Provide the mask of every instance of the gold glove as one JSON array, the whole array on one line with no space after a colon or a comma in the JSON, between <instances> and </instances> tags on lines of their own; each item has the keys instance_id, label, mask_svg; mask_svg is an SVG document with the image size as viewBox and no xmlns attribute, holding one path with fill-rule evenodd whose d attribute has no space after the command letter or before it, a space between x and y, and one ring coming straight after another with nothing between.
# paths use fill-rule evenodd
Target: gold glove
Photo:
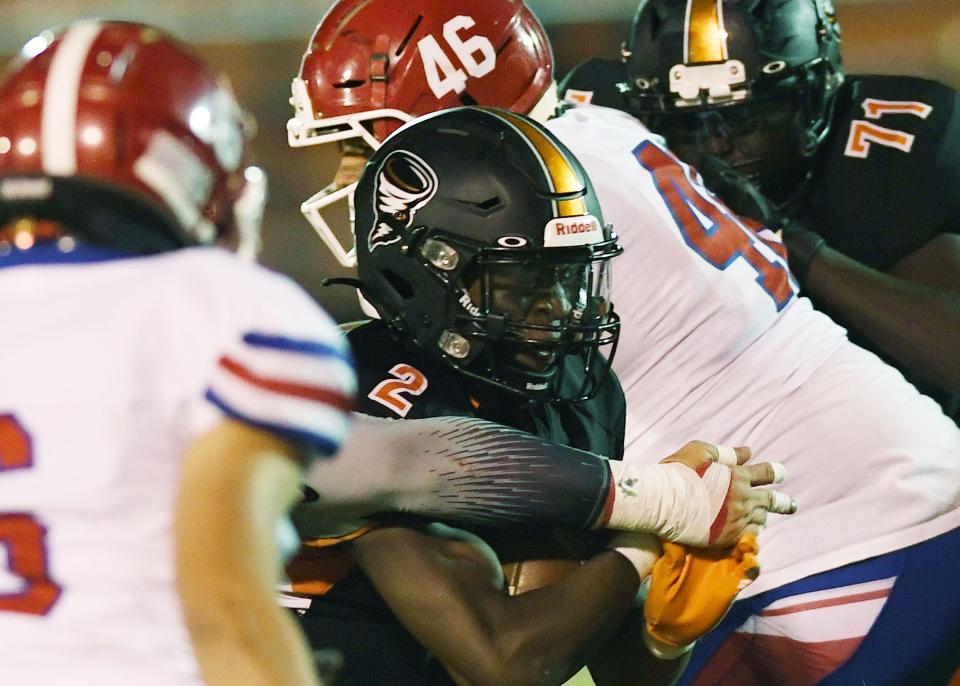
<instances>
[{"instance_id":1,"label":"gold glove","mask_svg":"<svg viewBox=\"0 0 960 686\"><path fill-rule=\"evenodd\" d=\"M710 549L696 548L669 542L663 542L663 554L654 564L644 610L648 646L655 655L669 659L685 652L692 643L712 629L724 616L738 593L749 585L760 574L756 557L759 550L755 534L749 533L742 536L734 547L723 549Z\"/></svg>"}]
</instances>

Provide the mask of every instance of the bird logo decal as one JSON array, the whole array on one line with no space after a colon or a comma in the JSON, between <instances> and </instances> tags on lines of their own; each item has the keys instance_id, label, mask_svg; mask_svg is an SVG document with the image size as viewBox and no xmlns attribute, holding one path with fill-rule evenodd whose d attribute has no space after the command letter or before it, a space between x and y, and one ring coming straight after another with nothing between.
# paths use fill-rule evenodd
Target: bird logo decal
<instances>
[{"instance_id":1,"label":"bird logo decal","mask_svg":"<svg viewBox=\"0 0 960 686\"><path fill-rule=\"evenodd\" d=\"M401 240L403 231L411 227L416 212L429 202L436 193L438 182L436 174L432 168L418 156L405 150L396 150L387 156L378 172L376 192L376 217L374 226L368 237L368 247L371 252L378 247L392 244Z\"/></svg>"}]
</instances>

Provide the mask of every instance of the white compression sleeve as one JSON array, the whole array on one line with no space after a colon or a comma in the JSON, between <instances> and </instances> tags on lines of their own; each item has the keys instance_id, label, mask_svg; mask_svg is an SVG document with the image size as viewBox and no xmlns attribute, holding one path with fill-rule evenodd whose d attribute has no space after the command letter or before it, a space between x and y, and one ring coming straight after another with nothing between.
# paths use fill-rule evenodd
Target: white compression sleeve
<instances>
[{"instance_id":1,"label":"white compression sleeve","mask_svg":"<svg viewBox=\"0 0 960 686\"><path fill-rule=\"evenodd\" d=\"M545 442L537 436L482 420L460 417L443 417L413 420L388 420L357 414L355 426L340 455L332 460L316 461L309 469L304 483L316 493L317 507L352 506L354 515L388 511L403 511L465 523L495 526L517 523L533 523L589 528L599 520L609 496L611 483L610 462L591 453Z\"/></svg>"}]
</instances>

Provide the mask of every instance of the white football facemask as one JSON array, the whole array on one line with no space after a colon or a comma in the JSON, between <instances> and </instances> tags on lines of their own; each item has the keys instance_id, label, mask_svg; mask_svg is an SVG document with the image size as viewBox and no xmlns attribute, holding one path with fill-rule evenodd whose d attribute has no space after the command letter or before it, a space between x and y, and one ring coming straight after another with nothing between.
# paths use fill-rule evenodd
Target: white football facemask
<instances>
[{"instance_id":1,"label":"white football facemask","mask_svg":"<svg viewBox=\"0 0 960 686\"><path fill-rule=\"evenodd\" d=\"M380 109L327 118L316 116L303 79L294 78L291 85L291 103L294 108L294 116L287 121L288 144L295 148L334 143L345 140L360 139L372 150L377 150L382 144L363 123L380 119L391 119L401 123L411 122L415 117L396 109ZM339 264L347 268L354 268L356 264L356 252L354 195L357 183L339 186L333 181L301 204L301 212ZM346 201L350 232L349 244L340 240L323 214L326 209L342 201ZM555 114L559 101L556 83L552 83L527 115L539 122L544 122Z\"/></svg>"},{"instance_id":2,"label":"white football facemask","mask_svg":"<svg viewBox=\"0 0 960 686\"><path fill-rule=\"evenodd\" d=\"M294 116L287 121L288 144L295 148L327 144L353 139L361 139L373 152L383 145L363 123L381 119L395 120L405 125L415 119L412 115L396 109L385 108L332 117L316 116L308 94L306 82L298 77L292 80L290 102L294 109ZM355 203L354 196L358 181L340 186L334 181L303 202L300 208L302 214L340 265L352 269L356 267ZM554 116L559 105L558 85L554 81L527 115L541 123ZM324 216L329 207L341 202L346 202L349 221L349 244L340 240ZM370 318L380 318L375 308L358 292L361 309Z\"/></svg>"},{"instance_id":3,"label":"white football facemask","mask_svg":"<svg viewBox=\"0 0 960 686\"><path fill-rule=\"evenodd\" d=\"M238 240L236 251L240 257L255 262L262 246L261 231L263 218L267 197L267 178L263 169L253 164L244 169L245 186L241 194L234 204L233 209L237 228Z\"/></svg>"},{"instance_id":4,"label":"white football facemask","mask_svg":"<svg viewBox=\"0 0 960 686\"><path fill-rule=\"evenodd\" d=\"M294 108L294 116L287 121L288 144L295 148L335 143L343 140L360 139L372 150L378 149L381 143L363 123L380 119L395 120L400 123L406 123L414 118L410 115L397 109L379 109L332 117L317 116L314 112L304 79L294 78L291 85L291 103ZM301 212L339 264L348 268L354 268L356 264L355 236L353 231L354 217L354 194L357 182L341 186L332 182L301 204ZM339 239L324 215L324 210L342 201L347 201L350 233L349 246Z\"/></svg>"}]
</instances>

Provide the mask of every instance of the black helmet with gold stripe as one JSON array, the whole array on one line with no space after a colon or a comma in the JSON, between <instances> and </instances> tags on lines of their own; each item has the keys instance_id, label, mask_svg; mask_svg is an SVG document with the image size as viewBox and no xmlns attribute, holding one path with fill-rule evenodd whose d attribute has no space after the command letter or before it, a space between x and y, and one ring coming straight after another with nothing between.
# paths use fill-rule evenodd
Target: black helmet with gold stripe
<instances>
[{"instance_id":1,"label":"black helmet with gold stripe","mask_svg":"<svg viewBox=\"0 0 960 686\"><path fill-rule=\"evenodd\" d=\"M775 197L786 195L805 172L803 160L812 156L829 131L834 95L844 79L840 53L840 29L831 0L641 0L623 54L628 79L622 86L632 112L668 140L668 144L686 161L696 164L701 153L721 157L760 184L765 192Z\"/></svg>"},{"instance_id":2,"label":"black helmet with gold stripe","mask_svg":"<svg viewBox=\"0 0 960 686\"><path fill-rule=\"evenodd\" d=\"M358 273L363 293L396 335L476 380L535 399L576 400L591 396L605 376L620 327L609 300L609 260L622 251L610 227L604 223L591 183L580 164L552 134L531 119L504 110L468 107L442 111L419 119L396 131L370 159L360 180L355 197ZM587 371L578 384L562 378L571 354L582 359Z\"/></svg>"}]
</instances>

